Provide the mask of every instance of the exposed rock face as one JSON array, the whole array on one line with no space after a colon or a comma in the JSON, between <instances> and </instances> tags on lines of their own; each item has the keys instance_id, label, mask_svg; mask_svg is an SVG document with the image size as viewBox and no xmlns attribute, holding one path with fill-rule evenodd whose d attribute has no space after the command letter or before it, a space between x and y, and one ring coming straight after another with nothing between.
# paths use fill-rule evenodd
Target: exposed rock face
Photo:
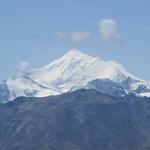
<instances>
[{"instance_id":1,"label":"exposed rock face","mask_svg":"<svg viewBox=\"0 0 150 150\"><path fill-rule=\"evenodd\" d=\"M27 98L21 97L9 103L0 105L0 150L28 150L32 149L41 150L146 150L150 149L150 99L145 97L136 97L132 95L125 96L124 98L118 97L112 97L106 94L102 94L95 90L79 90L74 92L63 94L59 96L52 96L45 98Z\"/></svg>"}]
</instances>

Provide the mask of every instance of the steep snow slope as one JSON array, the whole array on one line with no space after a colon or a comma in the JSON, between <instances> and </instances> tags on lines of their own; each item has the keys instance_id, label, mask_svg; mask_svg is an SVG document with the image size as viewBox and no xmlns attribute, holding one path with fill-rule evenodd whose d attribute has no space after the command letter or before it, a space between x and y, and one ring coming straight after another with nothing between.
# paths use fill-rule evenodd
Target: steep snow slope
<instances>
[{"instance_id":1,"label":"steep snow slope","mask_svg":"<svg viewBox=\"0 0 150 150\"><path fill-rule=\"evenodd\" d=\"M28 72L24 72L17 70L14 76L6 81L6 83L10 92L9 101L19 96L33 96L40 97L52 95L57 95L66 92L82 88L89 88L89 82L98 79L102 80L104 79L108 79L117 84L122 88L128 93L133 92L139 95L144 96L149 96L150 91L150 87L149 83L135 77L131 74L121 65L116 62L112 61L106 61L96 57L92 57L85 54L75 49L70 51L62 57L43 67L36 69L34 69Z\"/></svg>"}]
</instances>

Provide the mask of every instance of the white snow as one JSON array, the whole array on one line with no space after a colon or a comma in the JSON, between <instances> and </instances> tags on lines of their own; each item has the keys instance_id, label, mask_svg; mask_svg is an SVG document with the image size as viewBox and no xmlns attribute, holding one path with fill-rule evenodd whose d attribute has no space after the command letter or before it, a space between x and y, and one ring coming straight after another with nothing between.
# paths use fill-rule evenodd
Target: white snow
<instances>
[{"instance_id":1,"label":"white snow","mask_svg":"<svg viewBox=\"0 0 150 150\"><path fill-rule=\"evenodd\" d=\"M148 93L140 93L140 96L145 97L150 97L150 92L146 92Z\"/></svg>"},{"instance_id":2,"label":"white snow","mask_svg":"<svg viewBox=\"0 0 150 150\"><path fill-rule=\"evenodd\" d=\"M14 96L27 96L25 92L26 90L30 93L37 91L34 95L35 96L40 97L52 95L57 95L71 90L72 89L78 89L86 86L88 82L97 79L101 79L106 78L112 80L117 83L120 83L130 78L134 80L137 80L137 82L131 83L130 88L134 90L139 86L137 85L144 85L150 88L149 83L148 83L135 77L126 70L123 66L118 63L114 61L106 61L96 57L92 57L85 54L75 49L73 49L66 54L62 57L41 68L31 70L30 72L23 72L23 73L18 71L13 78L7 80L7 83L10 91L14 92L16 95Z\"/></svg>"}]
</instances>

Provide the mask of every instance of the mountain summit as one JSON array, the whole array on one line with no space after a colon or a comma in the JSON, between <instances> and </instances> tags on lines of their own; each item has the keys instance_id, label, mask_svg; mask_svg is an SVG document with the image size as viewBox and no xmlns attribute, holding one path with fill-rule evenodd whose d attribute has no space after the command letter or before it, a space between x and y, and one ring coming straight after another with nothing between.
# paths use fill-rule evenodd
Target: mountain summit
<instances>
[{"instance_id":1,"label":"mountain summit","mask_svg":"<svg viewBox=\"0 0 150 150\"><path fill-rule=\"evenodd\" d=\"M74 91L81 88L94 89L98 90L98 91L112 95L124 96L126 94L133 93L139 96L150 96L150 84L143 80L137 78L128 72L123 66L118 63L114 61L106 61L101 59L97 57L93 57L83 53L75 49L73 49L66 54L62 57L53 61L49 64L39 68L24 72L25 71L17 70L14 76L6 81L0 85L0 101L5 102L12 100L18 96L41 97L52 95L58 95L67 92Z\"/></svg>"}]
</instances>

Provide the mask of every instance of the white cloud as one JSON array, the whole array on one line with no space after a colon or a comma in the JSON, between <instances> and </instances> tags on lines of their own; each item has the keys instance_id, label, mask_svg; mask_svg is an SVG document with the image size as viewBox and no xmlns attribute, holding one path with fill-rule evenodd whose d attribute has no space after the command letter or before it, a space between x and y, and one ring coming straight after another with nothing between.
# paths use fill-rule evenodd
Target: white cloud
<instances>
[{"instance_id":1,"label":"white cloud","mask_svg":"<svg viewBox=\"0 0 150 150\"><path fill-rule=\"evenodd\" d=\"M20 63L20 67L19 70L21 71L25 71L28 66L29 66L29 62L26 62L24 61Z\"/></svg>"},{"instance_id":2,"label":"white cloud","mask_svg":"<svg viewBox=\"0 0 150 150\"><path fill-rule=\"evenodd\" d=\"M66 36L67 35L63 32L57 32L56 35L59 39L64 39Z\"/></svg>"},{"instance_id":3,"label":"white cloud","mask_svg":"<svg viewBox=\"0 0 150 150\"><path fill-rule=\"evenodd\" d=\"M65 41L66 42L70 44L74 44L78 45L79 44L83 44L87 42L90 38L91 36L90 32L75 32L68 34L63 33L65 32L57 32L56 34L57 38L58 38Z\"/></svg>"},{"instance_id":4,"label":"white cloud","mask_svg":"<svg viewBox=\"0 0 150 150\"><path fill-rule=\"evenodd\" d=\"M74 44L81 44L86 42L90 37L91 36L89 32L75 32L71 34L69 40L70 38L70 42Z\"/></svg>"},{"instance_id":5,"label":"white cloud","mask_svg":"<svg viewBox=\"0 0 150 150\"><path fill-rule=\"evenodd\" d=\"M115 20L111 19L104 19L102 20L101 20L99 24L101 37L105 42L120 42L121 38L121 34L120 34L118 29L117 22Z\"/></svg>"}]
</instances>

